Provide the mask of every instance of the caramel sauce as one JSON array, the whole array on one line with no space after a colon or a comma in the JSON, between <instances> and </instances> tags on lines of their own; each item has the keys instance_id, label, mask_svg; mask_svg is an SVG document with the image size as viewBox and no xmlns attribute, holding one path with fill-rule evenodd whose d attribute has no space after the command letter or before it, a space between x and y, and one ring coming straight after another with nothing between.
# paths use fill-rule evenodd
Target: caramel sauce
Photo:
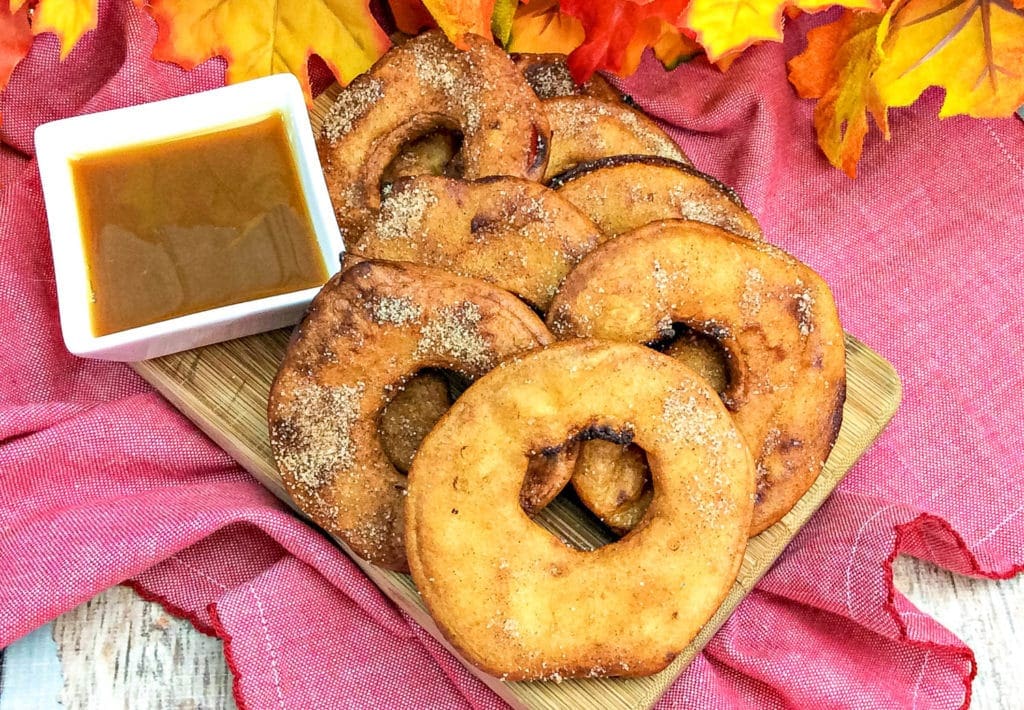
<instances>
[{"instance_id":1,"label":"caramel sauce","mask_svg":"<svg viewBox=\"0 0 1024 710\"><path fill-rule=\"evenodd\" d=\"M83 239L91 291L93 333L98 336L230 304L322 285L329 276L317 244L282 116L274 114L249 124L120 150L86 155L73 160L71 167L80 210Z\"/></svg>"}]
</instances>

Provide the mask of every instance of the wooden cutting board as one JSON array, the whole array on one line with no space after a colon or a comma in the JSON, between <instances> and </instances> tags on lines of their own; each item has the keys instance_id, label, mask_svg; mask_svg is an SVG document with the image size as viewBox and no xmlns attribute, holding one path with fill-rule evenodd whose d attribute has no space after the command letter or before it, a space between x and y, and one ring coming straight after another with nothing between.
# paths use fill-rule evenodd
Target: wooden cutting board
<instances>
[{"instance_id":1,"label":"wooden cutting board","mask_svg":"<svg viewBox=\"0 0 1024 710\"><path fill-rule=\"evenodd\" d=\"M818 480L785 518L750 541L739 575L723 604L701 633L667 669L651 677L631 679L583 679L554 682L504 682L466 666L514 708L601 710L617 708L645 708L651 706L698 653L765 572L892 417L901 399L900 380L890 364L852 336L847 337L848 390L843 423L835 447ZM273 461L267 432L266 413L270 384L283 355L289 333L283 330L244 338L133 364L133 368L279 498L291 505ZM585 549L612 541L607 532L567 497L560 497L539 514L537 521L555 534ZM425 609L409 576L374 567L353 556L357 564L392 600L459 657L445 641ZM316 129L337 92L336 88L320 96L311 114Z\"/></svg>"}]
</instances>

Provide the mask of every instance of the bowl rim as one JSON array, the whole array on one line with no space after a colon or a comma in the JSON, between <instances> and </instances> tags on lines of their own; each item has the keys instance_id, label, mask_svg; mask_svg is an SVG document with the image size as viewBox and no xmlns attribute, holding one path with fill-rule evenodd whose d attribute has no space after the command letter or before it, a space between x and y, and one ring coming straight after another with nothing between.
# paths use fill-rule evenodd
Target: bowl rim
<instances>
[{"instance_id":1,"label":"bowl rim","mask_svg":"<svg viewBox=\"0 0 1024 710\"><path fill-rule=\"evenodd\" d=\"M338 271L344 247L319 160L304 94L296 77L290 74L279 74L177 97L56 120L36 127L34 139L50 235L61 329L66 348L74 355L125 360L143 359L284 326L295 322L318 291L319 286L253 299L199 311L103 335L93 335L87 262L80 218L80 207L74 188L71 164L78 157L243 126L276 113L283 118L291 152L298 172L301 191L328 276Z\"/></svg>"}]
</instances>

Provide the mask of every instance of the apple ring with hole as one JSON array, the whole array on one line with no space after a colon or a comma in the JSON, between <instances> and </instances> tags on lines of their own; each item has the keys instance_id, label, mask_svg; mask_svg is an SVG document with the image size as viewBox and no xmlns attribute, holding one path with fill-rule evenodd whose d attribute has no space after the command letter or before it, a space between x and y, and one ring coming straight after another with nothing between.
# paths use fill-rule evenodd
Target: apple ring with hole
<instances>
[{"instance_id":1,"label":"apple ring with hole","mask_svg":"<svg viewBox=\"0 0 1024 710\"><path fill-rule=\"evenodd\" d=\"M744 237L759 240L763 238L760 225L732 188L686 164L654 155L618 155L582 163L552 179L549 185L591 218L606 235L615 236L633 230L651 222L667 219L687 219L714 225Z\"/></svg>"},{"instance_id":2,"label":"apple ring with hole","mask_svg":"<svg viewBox=\"0 0 1024 710\"><path fill-rule=\"evenodd\" d=\"M641 452L632 446L623 447L611 442L597 440L583 442L579 445L575 468L571 483L582 503L592 512L615 534L624 535L639 521L649 504L651 491L649 470ZM723 393L729 387L724 354L715 339L674 324L674 331L683 330L658 349L688 366L707 381L716 392Z\"/></svg>"},{"instance_id":3,"label":"apple ring with hole","mask_svg":"<svg viewBox=\"0 0 1024 710\"><path fill-rule=\"evenodd\" d=\"M596 74L582 85L576 83L569 72L565 55L523 53L510 55L513 61L537 96L542 99L582 94L613 103L622 101L624 96L602 77ZM382 185L386 185L402 177L420 175L445 175L458 176L461 172L458 162L452 159L458 154L462 137L453 131L436 131L404 144L399 153L386 168L382 177Z\"/></svg>"},{"instance_id":4,"label":"apple ring with hole","mask_svg":"<svg viewBox=\"0 0 1024 710\"><path fill-rule=\"evenodd\" d=\"M419 263L490 282L514 293L541 311L545 311L559 285L581 258L605 238L598 228L576 208L539 183L512 177L493 177L470 182L445 177L419 176L396 181L384 196L379 213L361 234L347 244L350 253L361 257Z\"/></svg>"},{"instance_id":5,"label":"apple ring with hole","mask_svg":"<svg viewBox=\"0 0 1024 710\"><path fill-rule=\"evenodd\" d=\"M716 340L699 332L674 326L675 335L661 351L671 356L688 366L707 381L715 391L721 394L727 390L729 382L725 356Z\"/></svg>"},{"instance_id":6,"label":"apple ring with hole","mask_svg":"<svg viewBox=\"0 0 1024 710\"><path fill-rule=\"evenodd\" d=\"M759 533L785 515L818 477L841 426L846 389L844 335L830 289L813 270L772 245L751 241L704 223L677 220L656 222L602 244L566 278L548 313L548 325L559 338L591 337L636 343L655 343L678 322L717 340L726 354L729 384L721 396L751 449L758 471L757 499L751 534Z\"/></svg>"},{"instance_id":7,"label":"apple ring with hole","mask_svg":"<svg viewBox=\"0 0 1024 710\"><path fill-rule=\"evenodd\" d=\"M415 454L424 438L457 397L453 391L451 374L426 370L419 372L401 386L381 412L379 430L381 445L387 458L401 474L407 474ZM532 516L553 500L565 485L565 479L574 469L578 446L567 446L562 449L537 452L530 460L527 476L521 495L521 506ZM560 467L560 472L553 476L548 469L553 466Z\"/></svg>"},{"instance_id":8,"label":"apple ring with hole","mask_svg":"<svg viewBox=\"0 0 1024 710\"><path fill-rule=\"evenodd\" d=\"M685 164L655 156L624 155L605 158L581 164L554 178L549 185L588 215L608 236L616 236L657 220L680 218L709 223L750 239L761 239L761 227L731 188ZM598 442L587 442L582 445L572 483L577 495L614 533L623 534L644 510L647 501L636 497L624 497L621 485L608 485L611 480L632 481L632 489L649 478L646 467L636 456L626 456L619 462L608 461L609 449ZM706 377L719 393L725 390L726 368L722 353L713 340L694 332L677 334L662 350L689 365ZM609 473L619 469L617 477ZM601 448L603 452L587 450Z\"/></svg>"},{"instance_id":9,"label":"apple ring with hole","mask_svg":"<svg viewBox=\"0 0 1024 710\"><path fill-rule=\"evenodd\" d=\"M439 130L459 131L463 137L458 161L466 179L502 174L538 180L546 170L550 132L544 109L507 54L489 40L467 33L467 51L456 49L440 31L430 31L391 49L367 71L342 90L326 115L316 144L339 225L346 236L359 232L379 206L383 172L409 142Z\"/></svg>"},{"instance_id":10,"label":"apple ring with hole","mask_svg":"<svg viewBox=\"0 0 1024 710\"><path fill-rule=\"evenodd\" d=\"M587 81L581 85L574 80L568 67L566 55L555 53L520 53L511 55L513 61L522 73L525 79L539 98L546 99L564 96L585 95L611 103L623 102L624 96L599 74L595 74Z\"/></svg>"},{"instance_id":11,"label":"apple ring with hole","mask_svg":"<svg viewBox=\"0 0 1024 710\"><path fill-rule=\"evenodd\" d=\"M713 391L688 368L661 353L637 345L575 340L535 351L502 364L470 386L426 438L410 469L406 507L408 551L411 574L431 614L448 641L479 669L506 680L648 675L664 668L684 649L720 605L734 581L745 549L753 505L755 477L751 456L727 410ZM644 518L628 536L592 551L574 548L527 518L516 501L530 451L596 435L632 441L646 452L653 474L653 498Z\"/></svg>"},{"instance_id":12,"label":"apple ring with hole","mask_svg":"<svg viewBox=\"0 0 1024 710\"><path fill-rule=\"evenodd\" d=\"M447 369L475 379L506 358L552 342L552 337L540 319L516 297L487 283L412 264L363 261L333 277L314 300L288 348L271 388L268 412L271 448L287 491L298 506L313 521L345 542L354 553L373 563L396 570L406 570L403 509L408 479L395 468L382 448L378 424L383 409L410 378L426 369ZM544 480L534 480L521 494L525 500L540 493L551 498L564 486L573 470L570 463L543 467ZM545 451L546 459L557 459L552 451Z\"/></svg>"},{"instance_id":13,"label":"apple ring with hole","mask_svg":"<svg viewBox=\"0 0 1024 710\"><path fill-rule=\"evenodd\" d=\"M581 95L551 98L541 101L551 129L550 155L543 180L548 181L578 164L616 155L653 155L689 164L690 160L679 147L652 119L623 103L612 103Z\"/></svg>"}]
</instances>

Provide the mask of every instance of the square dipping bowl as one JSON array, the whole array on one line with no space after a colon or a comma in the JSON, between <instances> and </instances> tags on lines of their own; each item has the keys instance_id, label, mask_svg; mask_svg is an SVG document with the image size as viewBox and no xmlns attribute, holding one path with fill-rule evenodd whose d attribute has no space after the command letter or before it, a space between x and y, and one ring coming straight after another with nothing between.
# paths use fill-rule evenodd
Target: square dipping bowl
<instances>
[{"instance_id":1,"label":"square dipping bowl","mask_svg":"<svg viewBox=\"0 0 1024 710\"><path fill-rule=\"evenodd\" d=\"M95 326L93 302L95 297L90 268L83 215L83 198L76 187L73 169L76 161L95 155L140 149L169 141L227 131L279 116L282 120L301 195L326 276L337 273L344 248L322 172L303 94L297 79L289 74L279 74L183 97L65 119L38 126L35 142L50 232L62 334L69 352L80 356L112 360L137 361L295 324L323 284L231 303L99 335ZM239 263L239 269L253 268L253 264Z\"/></svg>"}]
</instances>

